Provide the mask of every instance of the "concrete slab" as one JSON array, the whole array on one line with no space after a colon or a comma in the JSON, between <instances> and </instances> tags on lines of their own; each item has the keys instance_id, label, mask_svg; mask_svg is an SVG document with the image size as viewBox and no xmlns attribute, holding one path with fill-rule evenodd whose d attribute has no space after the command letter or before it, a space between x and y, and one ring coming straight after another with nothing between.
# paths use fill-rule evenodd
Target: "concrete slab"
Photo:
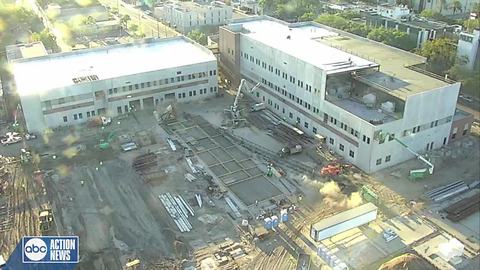
<instances>
[{"instance_id":1,"label":"concrete slab","mask_svg":"<svg viewBox=\"0 0 480 270\"><path fill-rule=\"evenodd\" d=\"M441 243L445 243L449 241L447 237L443 235L439 235L426 242L413 248L418 254L426 259L431 263L438 269L445 270L454 270L455 268L436 254L439 252L438 247Z\"/></svg>"},{"instance_id":2,"label":"concrete slab","mask_svg":"<svg viewBox=\"0 0 480 270\"><path fill-rule=\"evenodd\" d=\"M250 157L235 146L232 147L227 148L224 150L228 151L235 160L239 161L244 160Z\"/></svg>"},{"instance_id":3,"label":"concrete slab","mask_svg":"<svg viewBox=\"0 0 480 270\"><path fill-rule=\"evenodd\" d=\"M264 174L264 172L257 167L253 168L250 169L246 170L245 171L251 176L255 176Z\"/></svg>"},{"instance_id":4,"label":"concrete slab","mask_svg":"<svg viewBox=\"0 0 480 270\"><path fill-rule=\"evenodd\" d=\"M235 194L238 197L248 206L249 205L255 204L256 201L261 201L269 199L273 197L281 194L281 191L277 188L264 177L259 177L248 180L238 183L230 186L230 188Z\"/></svg>"},{"instance_id":5,"label":"concrete slab","mask_svg":"<svg viewBox=\"0 0 480 270\"><path fill-rule=\"evenodd\" d=\"M226 185L230 185L244 179L246 179L250 177L248 174L242 171L236 171L238 172L231 173L220 177L222 180Z\"/></svg>"},{"instance_id":6,"label":"concrete slab","mask_svg":"<svg viewBox=\"0 0 480 270\"><path fill-rule=\"evenodd\" d=\"M247 169L248 168L256 167L256 165L254 161L250 159L246 159L248 160L241 161L240 164L243 168Z\"/></svg>"},{"instance_id":7,"label":"concrete slab","mask_svg":"<svg viewBox=\"0 0 480 270\"><path fill-rule=\"evenodd\" d=\"M410 244L433 233L435 229L420 220L410 216L404 217L396 217L386 222L384 228L392 227L402 240L406 244Z\"/></svg>"},{"instance_id":8,"label":"concrete slab","mask_svg":"<svg viewBox=\"0 0 480 270\"><path fill-rule=\"evenodd\" d=\"M213 149L209 152L211 153L219 160L222 162L230 161L234 158L224 150L220 148L215 148L217 149Z\"/></svg>"},{"instance_id":9,"label":"concrete slab","mask_svg":"<svg viewBox=\"0 0 480 270\"><path fill-rule=\"evenodd\" d=\"M227 162L223 164L225 168L227 168L230 172L234 172L242 169L242 168L239 163L233 160L228 162Z\"/></svg>"},{"instance_id":10,"label":"concrete slab","mask_svg":"<svg viewBox=\"0 0 480 270\"><path fill-rule=\"evenodd\" d=\"M199 158L205 163L209 166L220 163L220 161L216 158L209 152L207 151L208 152L203 152L199 154L198 155Z\"/></svg>"},{"instance_id":11,"label":"concrete slab","mask_svg":"<svg viewBox=\"0 0 480 270\"><path fill-rule=\"evenodd\" d=\"M224 175L225 174L226 174L230 172L221 164L220 164L213 166L209 167L215 175L220 176Z\"/></svg>"},{"instance_id":12,"label":"concrete slab","mask_svg":"<svg viewBox=\"0 0 480 270\"><path fill-rule=\"evenodd\" d=\"M197 148L204 148L202 149L206 150L212 149L218 147L218 145L213 141L209 138L204 138L199 140L198 139L196 146L197 144Z\"/></svg>"},{"instance_id":13,"label":"concrete slab","mask_svg":"<svg viewBox=\"0 0 480 270\"><path fill-rule=\"evenodd\" d=\"M229 141L229 140L222 136L218 136L213 138L218 144L225 148L228 147L232 146L233 144L233 143Z\"/></svg>"}]
</instances>

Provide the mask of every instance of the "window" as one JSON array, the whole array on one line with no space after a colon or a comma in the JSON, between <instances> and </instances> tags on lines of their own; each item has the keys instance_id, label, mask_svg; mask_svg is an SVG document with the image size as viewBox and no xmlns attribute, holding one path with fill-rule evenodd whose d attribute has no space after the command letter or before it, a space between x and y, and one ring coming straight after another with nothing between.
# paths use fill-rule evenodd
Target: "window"
<instances>
[{"instance_id":1,"label":"window","mask_svg":"<svg viewBox=\"0 0 480 270\"><path fill-rule=\"evenodd\" d=\"M342 151L344 151L344 145L343 144L339 144L339 149Z\"/></svg>"},{"instance_id":2,"label":"window","mask_svg":"<svg viewBox=\"0 0 480 270\"><path fill-rule=\"evenodd\" d=\"M67 122L68 120L67 116L63 116L63 122Z\"/></svg>"},{"instance_id":3,"label":"window","mask_svg":"<svg viewBox=\"0 0 480 270\"><path fill-rule=\"evenodd\" d=\"M310 127L309 126L309 125L306 121L304 124L305 129L306 128Z\"/></svg>"},{"instance_id":4,"label":"window","mask_svg":"<svg viewBox=\"0 0 480 270\"><path fill-rule=\"evenodd\" d=\"M370 144L370 139L371 138L367 137L367 144Z\"/></svg>"},{"instance_id":5,"label":"window","mask_svg":"<svg viewBox=\"0 0 480 270\"><path fill-rule=\"evenodd\" d=\"M385 157L385 161L386 163L390 161L391 159L391 155L389 155Z\"/></svg>"},{"instance_id":6,"label":"window","mask_svg":"<svg viewBox=\"0 0 480 270\"><path fill-rule=\"evenodd\" d=\"M181 93L178 93L178 97L180 100L181 96Z\"/></svg>"},{"instance_id":7,"label":"window","mask_svg":"<svg viewBox=\"0 0 480 270\"><path fill-rule=\"evenodd\" d=\"M193 95L196 96L196 90L193 90Z\"/></svg>"},{"instance_id":8,"label":"window","mask_svg":"<svg viewBox=\"0 0 480 270\"><path fill-rule=\"evenodd\" d=\"M290 112L289 114L289 118L293 118L293 113Z\"/></svg>"},{"instance_id":9,"label":"window","mask_svg":"<svg viewBox=\"0 0 480 270\"><path fill-rule=\"evenodd\" d=\"M150 87L152 85L150 84L152 83L148 82L146 83L147 87Z\"/></svg>"},{"instance_id":10,"label":"window","mask_svg":"<svg viewBox=\"0 0 480 270\"><path fill-rule=\"evenodd\" d=\"M90 112L88 112L86 114L88 119L89 116L90 118Z\"/></svg>"},{"instance_id":11,"label":"window","mask_svg":"<svg viewBox=\"0 0 480 270\"><path fill-rule=\"evenodd\" d=\"M139 85L137 84L135 84L135 89L139 89Z\"/></svg>"},{"instance_id":12,"label":"window","mask_svg":"<svg viewBox=\"0 0 480 270\"><path fill-rule=\"evenodd\" d=\"M297 123L300 123L301 121L300 117L297 117L296 120Z\"/></svg>"},{"instance_id":13,"label":"window","mask_svg":"<svg viewBox=\"0 0 480 270\"><path fill-rule=\"evenodd\" d=\"M377 159L376 161L376 165L381 165L382 161L381 157L380 159Z\"/></svg>"},{"instance_id":14,"label":"window","mask_svg":"<svg viewBox=\"0 0 480 270\"><path fill-rule=\"evenodd\" d=\"M312 130L314 134L317 134L317 128L313 127Z\"/></svg>"},{"instance_id":15,"label":"window","mask_svg":"<svg viewBox=\"0 0 480 270\"><path fill-rule=\"evenodd\" d=\"M78 118L77 114L72 115L74 116L74 120L77 120Z\"/></svg>"},{"instance_id":16,"label":"window","mask_svg":"<svg viewBox=\"0 0 480 270\"><path fill-rule=\"evenodd\" d=\"M113 94L113 89L110 89L108 90L109 94Z\"/></svg>"},{"instance_id":17,"label":"window","mask_svg":"<svg viewBox=\"0 0 480 270\"><path fill-rule=\"evenodd\" d=\"M132 91L133 90L133 86L131 85L129 85L129 91Z\"/></svg>"},{"instance_id":18,"label":"window","mask_svg":"<svg viewBox=\"0 0 480 270\"><path fill-rule=\"evenodd\" d=\"M350 150L349 152L349 156L353 158L354 158L355 153L353 152L355 151Z\"/></svg>"},{"instance_id":19,"label":"window","mask_svg":"<svg viewBox=\"0 0 480 270\"><path fill-rule=\"evenodd\" d=\"M191 98L192 94L192 91L189 91L189 95Z\"/></svg>"},{"instance_id":20,"label":"window","mask_svg":"<svg viewBox=\"0 0 480 270\"><path fill-rule=\"evenodd\" d=\"M153 86L156 86L157 85L157 81L155 81L157 80L153 81Z\"/></svg>"},{"instance_id":21,"label":"window","mask_svg":"<svg viewBox=\"0 0 480 270\"><path fill-rule=\"evenodd\" d=\"M389 141L391 141L395 139L395 134L389 134L388 142Z\"/></svg>"},{"instance_id":22,"label":"window","mask_svg":"<svg viewBox=\"0 0 480 270\"><path fill-rule=\"evenodd\" d=\"M182 93L182 98L185 98L186 96L186 94L184 93Z\"/></svg>"},{"instance_id":23,"label":"window","mask_svg":"<svg viewBox=\"0 0 480 270\"><path fill-rule=\"evenodd\" d=\"M92 111L91 114L93 116L95 116L95 111Z\"/></svg>"},{"instance_id":24,"label":"window","mask_svg":"<svg viewBox=\"0 0 480 270\"><path fill-rule=\"evenodd\" d=\"M329 138L329 143L333 145L334 143L334 139L333 138Z\"/></svg>"}]
</instances>

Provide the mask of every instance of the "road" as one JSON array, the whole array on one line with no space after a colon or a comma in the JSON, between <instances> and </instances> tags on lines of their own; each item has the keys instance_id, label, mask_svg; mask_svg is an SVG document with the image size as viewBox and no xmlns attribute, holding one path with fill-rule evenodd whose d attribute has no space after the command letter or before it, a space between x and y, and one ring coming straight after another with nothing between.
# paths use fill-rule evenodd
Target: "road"
<instances>
[{"instance_id":1,"label":"road","mask_svg":"<svg viewBox=\"0 0 480 270\"><path fill-rule=\"evenodd\" d=\"M103 5L107 7L114 8L118 8L119 14L122 15L129 15L131 19L129 23L139 25L139 29L148 37L172 37L181 35L173 29L165 25L158 21L154 18L145 14L142 10L137 9L131 5L127 4L122 1L118 0L100 0L99 2Z\"/></svg>"}]
</instances>

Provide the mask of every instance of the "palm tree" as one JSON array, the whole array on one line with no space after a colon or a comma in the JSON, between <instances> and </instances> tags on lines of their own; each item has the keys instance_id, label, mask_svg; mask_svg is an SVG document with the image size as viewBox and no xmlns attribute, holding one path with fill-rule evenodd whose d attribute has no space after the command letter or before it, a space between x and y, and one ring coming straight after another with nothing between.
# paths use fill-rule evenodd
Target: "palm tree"
<instances>
[{"instance_id":1,"label":"palm tree","mask_svg":"<svg viewBox=\"0 0 480 270\"><path fill-rule=\"evenodd\" d=\"M455 15L456 11L458 11L462 12L462 5L460 1L456 0L455 2L454 0L453 7L453 12Z\"/></svg>"}]
</instances>

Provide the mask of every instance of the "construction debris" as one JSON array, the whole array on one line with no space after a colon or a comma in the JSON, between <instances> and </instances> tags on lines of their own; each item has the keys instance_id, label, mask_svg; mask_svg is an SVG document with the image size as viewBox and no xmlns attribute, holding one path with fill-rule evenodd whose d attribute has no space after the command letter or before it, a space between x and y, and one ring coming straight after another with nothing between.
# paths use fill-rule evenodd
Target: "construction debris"
<instances>
[{"instance_id":1,"label":"construction debris","mask_svg":"<svg viewBox=\"0 0 480 270\"><path fill-rule=\"evenodd\" d=\"M185 206L181 203L177 197L177 201L176 199L169 193L159 195L159 198L163 204L165 208L172 218L174 222L178 228L181 232L187 232L191 231L193 227L188 220L187 210L182 209Z\"/></svg>"}]
</instances>

